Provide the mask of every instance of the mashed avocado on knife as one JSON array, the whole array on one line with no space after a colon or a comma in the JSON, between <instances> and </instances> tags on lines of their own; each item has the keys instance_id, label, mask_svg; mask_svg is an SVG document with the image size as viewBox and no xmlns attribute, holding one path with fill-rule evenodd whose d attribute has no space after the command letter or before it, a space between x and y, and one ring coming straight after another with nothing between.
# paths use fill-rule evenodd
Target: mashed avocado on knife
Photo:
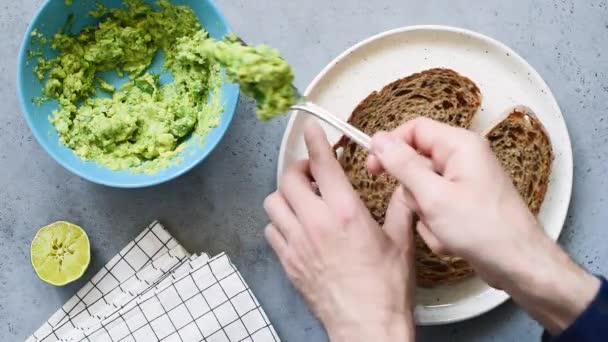
<instances>
[{"instance_id":1,"label":"mashed avocado on knife","mask_svg":"<svg viewBox=\"0 0 608 342\"><path fill-rule=\"evenodd\" d=\"M177 155L185 148L185 141L191 134L203 139L212 128L218 125L223 108L220 102L222 78L221 65L225 68L227 78L240 84L244 92L258 100L258 116L263 120L286 111L296 98L291 86L293 75L291 68L280 56L277 51L266 46L246 47L231 39L220 41L210 39L189 7L173 5L168 0L160 0L156 9L140 0L124 0L124 8L108 9L101 6L89 14L100 19L99 25L86 27L75 35L59 32L50 41L51 47L59 53L49 60L38 56L38 64L34 71L40 80L44 81L43 92L45 98L58 100L59 106L49 119L58 132L61 143L71 148L82 159L95 161L113 170L130 169L134 172L154 173L178 161ZM160 48L165 52L164 66L174 80L162 83L160 75L146 71ZM128 75L128 81L116 90L99 73L115 70L119 76ZM100 90L111 96L95 96Z\"/></svg>"}]
</instances>

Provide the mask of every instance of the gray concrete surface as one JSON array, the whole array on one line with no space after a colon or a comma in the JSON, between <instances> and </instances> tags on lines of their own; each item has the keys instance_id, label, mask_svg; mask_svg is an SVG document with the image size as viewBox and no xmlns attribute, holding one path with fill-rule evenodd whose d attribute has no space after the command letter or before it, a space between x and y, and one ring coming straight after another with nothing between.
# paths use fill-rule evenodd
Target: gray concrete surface
<instances>
[{"instance_id":1,"label":"gray concrete surface","mask_svg":"<svg viewBox=\"0 0 608 342\"><path fill-rule=\"evenodd\" d=\"M47 155L33 138L21 114L15 88L17 52L22 35L41 0L0 1L0 341L20 341L30 334L112 256L152 220L159 219L192 251L228 252L258 296L282 338L287 341L325 341L325 334L286 279L277 261L263 239L262 229L266 221L261 205L263 198L273 190L279 143L286 119L260 125L254 118L251 100L242 98L234 122L222 143L206 162L177 180L149 189L123 190L94 185L69 173ZM319 0L297 1L263 0L217 0L237 32L250 42L266 42L280 49L295 68L298 87L303 88L326 63L355 42L384 30L406 25L428 23L453 25L473 29L497 38L515 49L537 69L553 90L565 115L574 146L575 164L575 186L571 210L561 242L578 261L593 271L608 273L607 193L608 149L608 7L606 0L507 1L427 0L422 1L366 0ZM82 281L64 288L54 288L38 280L29 263L29 243L38 227L59 219L71 220L85 227L91 237L94 260ZM419 341L521 341L538 340L541 328L513 304L508 303L482 317L458 324L419 329Z\"/></svg>"}]
</instances>

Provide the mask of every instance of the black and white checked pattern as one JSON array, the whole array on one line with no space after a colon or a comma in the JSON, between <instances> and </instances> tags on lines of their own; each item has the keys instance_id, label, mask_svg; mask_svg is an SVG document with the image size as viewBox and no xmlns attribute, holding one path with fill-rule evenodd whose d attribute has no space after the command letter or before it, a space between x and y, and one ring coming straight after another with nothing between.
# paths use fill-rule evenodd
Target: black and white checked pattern
<instances>
[{"instance_id":1,"label":"black and white checked pattern","mask_svg":"<svg viewBox=\"0 0 608 342\"><path fill-rule=\"evenodd\" d=\"M147 342L152 341L188 341L231 342L236 341L275 342L280 340L256 298L227 256L223 253L210 260L206 254L188 256L187 252L178 255L176 248L182 248L176 241L174 246L162 255L143 264L141 268L124 277L113 289L101 293L93 302L77 295L80 306L80 314L74 305L68 306L69 301L60 311L63 315L59 320L46 322L27 342L74 341L114 342L119 341ZM175 241L156 221L121 252L122 258L137 244L141 244L146 232L161 229L169 239L164 241ZM97 288L99 274L86 287L88 293Z\"/></svg>"},{"instance_id":2,"label":"black and white checked pattern","mask_svg":"<svg viewBox=\"0 0 608 342\"><path fill-rule=\"evenodd\" d=\"M108 297L118 296L124 292L125 281L136 278L137 273L150 268L165 269L170 268L172 264L177 264L188 254L179 244L164 228L159 222L153 222L115 256L59 310L40 328L26 341L55 341L91 317L108 304ZM155 272L160 276L165 272Z\"/></svg>"}]
</instances>

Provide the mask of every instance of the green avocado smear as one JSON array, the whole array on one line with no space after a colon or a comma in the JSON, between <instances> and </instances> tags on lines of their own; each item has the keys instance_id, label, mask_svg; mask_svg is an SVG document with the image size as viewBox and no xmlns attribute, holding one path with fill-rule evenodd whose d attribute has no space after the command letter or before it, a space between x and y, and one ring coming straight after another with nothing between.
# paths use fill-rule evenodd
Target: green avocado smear
<instances>
[{"instance_id":1,"label":"green avocado smear","mask_svg":"<svg viewBox=\"0 0 608 342\"><path fill-rule=\"evenodd\" d=\"M81 158L94 161L113 170L130 170L135 173L155 173L180 161L179 155L186 146L186 139L192 135L202 142L208 132L219 124L223 108L221 103L222 65L227 79L240 84L244 93L253 97L257 102L258 118L267 120L280 113L284 113L297 99L292 87L293 75L292 69L277 51L265 45L254 47L244 46L231 37L220 41L210 38L189 7L174 5L166 0L159 0L157 9L141 0L125 0L123 8L110 9L100 6L89 14L100 19L99 25L86 27L75 35L59 32L49 40L52 48L58 52L56 57L47 60L37 54L38 64L33 71L42 82L44 99L56 99L60 107L52 112L50 120L56 129L61 143L69 147ZM170 72L173 79L169 82L160 82L161 76L147 71L159 49L164 52L164 69ZM128 75L128 80L116 90L100 73L115 71L119 76ZM107 96L95 96L101 92ZM36 31L36 37L43 41Z\"/></svg>"},{"instance_id":2,"label":"green avocado smear","mask_svg":"<svg viewBox=\"0 0 608 342\"><path fill-rule=\"evenodd\" d=\"M255 47L245 46L239 43L233 34L222 41L216 41L208 38L204 31L199 31L187 40L181 38L177 48L176 60L193 63L202 63L210 59L219 63L225 68L228 79L239 84L243 92L257 100L257 114L259 119L265 121L272 119L279 113L285 113L296 101L296 95L292 85L294 77L291 67L280 55L278 51L265 45Z\"/></svg>"}]
</instances>

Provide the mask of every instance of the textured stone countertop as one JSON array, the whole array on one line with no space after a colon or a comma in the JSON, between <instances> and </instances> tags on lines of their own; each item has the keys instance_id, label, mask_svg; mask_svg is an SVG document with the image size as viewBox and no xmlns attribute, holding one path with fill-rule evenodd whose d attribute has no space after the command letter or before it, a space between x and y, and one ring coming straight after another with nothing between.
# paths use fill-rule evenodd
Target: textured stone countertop
<instances>
[{"instance_id":1,"label":"textured stone countertop","mask_svg":"<svg viewBox=\"0 0 608 342\"><path fill-rule=\"evenodd\" d=\"M182 177L160 186L137 190L120 190L92 184L68 172L47 155L33 137L21 114L16 93L16 71L18 48L28 23L42 0L0 1L0 196L0 341L21 341L30 334L77 290L81 284L95 272L152 220L159 219L190 251L228 252L258 296L284 341L325 341L325 334L287 280L276 259L264 240L262 232L266 219L262 206L263 198L273 190L278 150L286 119L264 124L255 121L252 100L241 97L234 122L217 150L202 164ZM551 87L563 111L573 141L575 176L573 199L565 230L560 241L579 262L594 272L608 272L608 209L608 54L608 4L606 0L506 1L429 0L415 1L308 0L301 1L259 0L216 0L234 28L248 43L266 42L280 49L295 68L298 88L303 89L330 60L357 41L390 28L415 24L443 24L469 28L491 36L511 46L535 67ZM92 262L83 280L63 288L55 288L38 280L29 263L29 244L38 227L64 218L81 225L88 231L92 245ZM511 302L481 317L451 326L419 328L419 341L523 341L538 340L541 328Z\"/></svg>"}]
</instances>

